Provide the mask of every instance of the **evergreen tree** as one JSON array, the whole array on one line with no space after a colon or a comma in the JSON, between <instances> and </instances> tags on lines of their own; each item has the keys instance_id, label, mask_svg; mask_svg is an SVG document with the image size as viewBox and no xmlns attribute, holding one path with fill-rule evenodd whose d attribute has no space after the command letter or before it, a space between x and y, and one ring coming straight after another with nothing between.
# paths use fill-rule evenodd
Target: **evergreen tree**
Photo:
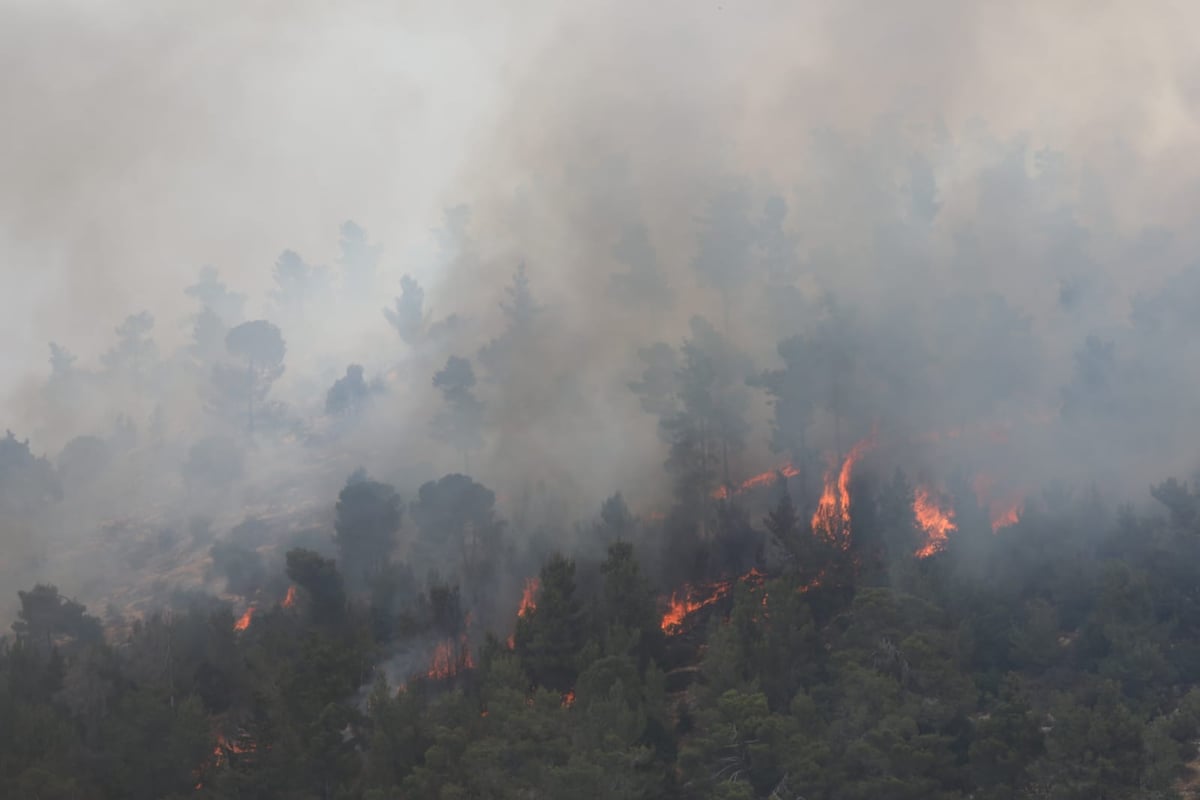
<instances>
[{"instance_id":1,"label":"evergreen tree","mask_svg":"<svg viewBox=\"0 0 1200 800\"><path fill-rule=\"evenodd\" d=\"M469 453L482 447L483 404L474 396L475 376L468 359L450 356L443 369L434 375L433 384L442 394L445 407L436 414L433 421L433 432L437 439L455 448L463 458L464 472L470 472Z\"/></svg>"},{"instance_id":2,"label":"evergreen tree","mask_svg":"<svg viewBox=\"0 0 1200 800\"><path fill-rule=\"evenodd\" d=\"M374 575L389 563L396 546L402 515L402 506L399 496L391 485L369 480L361 470L351 476L339 495L336 506L335 541L339 552L342 573L356 590L366 587Z\"/></svg>"},{"instance_id":3,"label":"evergreen tree","mask_svg":"<svg viewBox=\"0 0 1200 800\"><path fill-rule=\"evenodd\" d=\"M578 659L584 640L582 607L575 595L575 562L557 554L547 561L540 572L540 585L534 609L518 619L514 638L516 651L532 683L565 693L574 686L579 667Z\"/></svg>"}]
</instances>

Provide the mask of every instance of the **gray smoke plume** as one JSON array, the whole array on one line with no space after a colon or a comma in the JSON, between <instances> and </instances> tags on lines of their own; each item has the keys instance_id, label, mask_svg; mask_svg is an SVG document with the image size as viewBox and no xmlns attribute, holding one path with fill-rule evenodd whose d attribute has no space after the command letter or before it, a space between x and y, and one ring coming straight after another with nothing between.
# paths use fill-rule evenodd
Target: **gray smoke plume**
<instances>
[{"instance_id":1,"label":"gray smoke plume","mask_svg":"<svg viewBox=\"0 0 1200 800\"><path fill-rule=\"evenodd\" d=\"M1188 7L1019 2L797 3L414 3L42 3L1 1L0 286L8 299L0 380L19 464L45 456L66 482L47 511L2 522L0 583L43 575L99 599L132 568L119 554L93 558L105 530L171 564L184 563L190 519L224 532L251 516L292 537L322 523L346 475L361 465L411 498L420 484L468 464L520 535L540 526L561 535L618 489L643 513L672 502L657 414L631 383L675 398L669 364L700 338L736 353L740 379L729 384L749 429L723 466L733 483L789 460L784 443L836 455L874 429L879 459L941 483L956 469L989 476L1003 491L1032 492L1041 480L1096 481L1141 498L1147 483L1200 466L1184 436L1200 399L1200 382L1187 367L1197 339L1194 225L1197 65L1190 37L1200 13ZM254 359L236 360L223 345L228 328L263 319L278 327L287 352L267 383L239 384ZM777 434L762 373L774 372L812 407L798 427ZM329 411L326 398L354 364L358 399ZM257 405L252 439L239 411ZM455 383L432 383L452 363Z\"/></svg>"}]
</instances>

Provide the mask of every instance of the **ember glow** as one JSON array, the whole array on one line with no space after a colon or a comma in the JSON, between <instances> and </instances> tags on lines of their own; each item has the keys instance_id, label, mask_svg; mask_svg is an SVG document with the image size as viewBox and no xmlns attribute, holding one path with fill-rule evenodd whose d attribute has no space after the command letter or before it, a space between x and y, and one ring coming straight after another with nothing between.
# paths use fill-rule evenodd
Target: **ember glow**
<instances>
[{"instance_id":1,"label":"ember glow","mask_svg":"<svg viewBox=\"0 0 1200 800\"><path fill-rule=\"evenodd\" d=\"M572 708L575 702L575 694L574 690L570 690L562 696L561 706L564 708Z\"/></svg>"},{"instance_id":2,"label":"ember glow","mask_svg":"<svg viewBox=\"0 0 1200 800\"><path fill-rule=\"evenodd\" d=\"M256 609L254 605L250 605L235 623L234 630L240 632L244 631L249 627L254 613Z\"/></svg>"},{"instance_id":3,"label":"ember glow","mask_svg":"<svg viewBox=\"0 0 1200 800\"><path fill-rule=\"evenodd\" d=\"M285 597L282 603L283 608L290 608L295 605L296 597L296 591L295 586L289 586Z\"/></svg>"},{"instance_id":4,"label":"ember glow","mask_svg":"<svg viewBox=\"0 0 1200 800\"><path fill-rule=\"evenodd\" d=\"M854 445L836 473L831 469L825 476L823 491L811 521L812 530L838 545L843 550L848 549L851 517L850 512L850 482L855 463L872 445L872 440L868 437Z\"/></svg>"},{"instance_id":5,"label":"ember glow","mask_svg":"<svg viewBox=\"0 0 1200 800\"><path fill-rule=\"evenodd\" d=\"M941 551L945 546L949 532L956 530L957 526L954 521L954 510L947 507L943 507L927 487L919 487L915 493L913 505L914 516L918 526L925 534L925 542L916 552L916 556L923 559Z\"/></svg>"},{"instance_id":6,"label":"ember glow","mask_svg":"<svg viewBox=\"0 0 1200 800\"><path fill-rule=\"evenodd\" d=\"M257 749L256 743L246 737L241 737L242 741L235 740L231 741L225 738L222 734L218 733L216 737L216 743L213 750L211 762L205 764L195 773L199 776L211 770L219 769L227 760L229 755L254 754ZM195 790L200 791L205 784L202 777L195 785Z\"/></svg>"}]
</instances>

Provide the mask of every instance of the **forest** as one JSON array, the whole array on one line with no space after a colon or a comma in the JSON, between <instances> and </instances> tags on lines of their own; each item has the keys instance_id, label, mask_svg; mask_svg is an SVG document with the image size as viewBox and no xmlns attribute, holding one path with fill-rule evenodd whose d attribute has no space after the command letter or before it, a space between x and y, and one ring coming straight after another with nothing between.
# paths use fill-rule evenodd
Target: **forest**
<instances>
[{"instance_id":1,"label":"forest","mask_svg":"<svg viewBox=\"0 0 1200 800\"><path fill-rule=\"evenodd\" d=\"M1200 797L1200 459L1193 435L1200 406L1200 273L1198 5L943 2L399 3L377 0L269 3L0 2L0 297L0 800L1186 800Z\"/></svg>"},{"instance_id":2,"label":"forest","mask_svg":"<svg viewBox=\"0 0 1200 800\"><path fill-rule=\"evenodd\" d=\"M693 314L682 343L637 346L623 387L657 429L661 492L641 492L640 511L618 490L572 522L544 485L505 497L472 477L475 468L519 488L495 448L522 409L493 414L510 384L544 381L545 364L529 362L552 333L524 262L500 295L503 328L473 354L430 359L430 341L464 342L455 315L431 324L422 287L409 275L380 320L415 355L378 375L357 364L293 406L273 398L291 348L276 323L241 317L244 300L207 267L186 294L198 301L190 344L164 359L154 346L150 313L128 317L98 370L82 369L54 343L45 407L75 404L88 392L150 410L145 431L127 414L110 415L111 433L73 437L52 461L10 432L0 444L0 487L6 515L33 530L89 521L89 536L28 535L8 565L53 576L60 544L93 562L93 573L64 571L101 604L91 610L65 587L40 579L17 592L12 631L0 641L0 796L26 798L311 798L315 800L427 798L1185 798L1198 777L1200 733L1200 491L1166 476L1140 500L1085 482L981 468L971 453L1000 450L1022 434L1000 418L1020 407L1022 364L986 388L994 402L954 416L955 398L902 419L877 401L917 394L886 362L869 324L827 295L807 330L777 342L775 369L736 343L746 276L721 284L729 227L747 207L717 197L694 264L731 317L720 324ZM310 472L337 475L419 372L432 394L425 430L455 468L410 490L411 472L384 467L345 470L326 496ZM1022 424L1057 446L1121 418L1123 398L1112 343L1088 336L1050 417L1025 411ZM342 292L362 292L354 268L373 269L380 252L355 223L342 226L343 281L336 287L289 250L274 267L279 314L294 321ZM778 226L787 207L773 197L752 226L742 257L776 271L788 255ZM191 380L207 433L183 448L164 411L179 382ZM1126 347L1152 346L1173 311L1168 292L1140 298ZM169 491L179 508L112 517L133 479ZM993 296L990 323L1004 341L1020 341L1031 323ZM287 448L309 473L285 472L275 448ZM961 425L918 431L917 424L953 416ZM277 500L297 474L302 502ZM754 419L753 399L766 400L765 426ZM975 376L968 346L959 379ZM766 452L767 470L747 469Z\"/></svg>"},{"instance_id":3,"label":"forest","mask_svg":"<svg viewBox=\"0 0 1200 800\"><path fill-rule=\"evenodd\" d=\"M634 517L618 494L609 499L586 536L594 550L572 557L550 552L512 598L485 592L498 571L526 561L493 513L493 493L458 473L425 485L406 510L392 487L356 474L338 496L332 557L299 546L287 550L282 574L265 573L253 550L237 542L212 546L212 558L232 588L254 598L240 615L215 597L147 615L118 634L49 584L21 591L18 618L0 653L0 789L6 798L656 798L1167 798L1187 796L1200 728L1200 588L1194 574L1200 551L1200 495L1172 480L1153 488L1166 513L1147 515L1109 506L1098 494L1045 494L997 525L967 495L954 518L932 511L905 475L833 477L833 507L804 515L782 471L759 488L771 511L750 520L735 496L712 499L713 534L673 544L671 563L662 560L661 526ZM390 557L400 541L461 556L463 583L431 577L419 590L408 564ZM499 603L509 618L508 630L478 632L480 603ZM663 577L678 568L694 579L663 594Z\"/></svg>"}]
</instances>

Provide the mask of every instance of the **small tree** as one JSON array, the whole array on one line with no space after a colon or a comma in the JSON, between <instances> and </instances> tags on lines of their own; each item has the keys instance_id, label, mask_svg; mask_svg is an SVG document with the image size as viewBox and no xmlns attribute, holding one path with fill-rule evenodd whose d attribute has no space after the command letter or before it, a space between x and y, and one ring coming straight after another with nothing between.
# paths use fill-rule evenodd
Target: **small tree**
<instances>
[{"instance_id":1,"label":"small tree","mask_svg":"<svg viewBox=\"0 0 1200 800\"><path fill-rule=\"evenodd\" d=\"M417 281L407 274L401 278L401 295L394 299L393 308L384 308L383 313L388 322L397 332L403 341L411 346L417 344L421 339L427 323L427 315L424 309L424 291Z\"/></svg>"},{"instance_id":2,"label":"small tree","mask_svg":"<svg viewBox=\"0 0 1200 800\"><path fill-rule=\"evenodd\" d=\"M334 622L341 619L345 611L346 599L342 576L339 572L333 560L324 558L317 553L303 548L294 548L286 553L286 571L289 578L307 592L312 601L311 606L313 617L319 622Z\"/></svg>"},{"instance_id":3,"label":"small tree","mask_svg":"<svg viewBox=\"0 0 1200 800\"><path fill-rule=\"evenodd\" d=\"M255 426L255 405L264 401L274 381L280 377L284 370L283 360L286 353L286 346L279 328L266 320L256 320L241 324L229 331L225 339L227 352L241 362L240 366L220 365L214 368L214 381L220 394L230 399L238 398L246 409L248 430L253 433Z\"/></svg>"},{"instance_id":4,"label":"small tree","mask_svg":"<svg viewBox=\"0 0 1200 800\"><path fill-rule=\"evenodd\" d=\"M542 567L540 589L533 609L518 619L514 639L515 648L532 681L536 684L562 692L573 688L578 671L578 660L584 637L581 606L575 595L575 562L557 553Z\"/></svg>"},{"instance_id":5,"label":"small tree","mask_svg":"<svg viewBox=\"0 0 1200 800\"><path fill-rule=\"evenodd\" d=\"M124 373L137 382L149 374L158 355L157 347L150 336L155 320L149 312L144 311L137 314L128 316L116 329L118 339L116 345L102 356L102 361L107 369L113 372Z\"/></svg>"},{"instance_id":6,"label":"small tree","mask_svg":"<svg viewBox=\"0 0 1200 800\"><path fill-rule=\"evenodd\" d=\"M365 230L353 221L347 221L341 226L339 245L339 263L342 269L345 287L361 297L369 295L374 279L376 270L382 251L382 246L378 244L370 244Z\"/></svg>"},{"instance_id":7,"label":"small tree","mask_svg":"<svg viewBox=\"0 0 1200 800\"><path fill-rule=\"evenodd\" d=\"M336 504L335 539L341 559L342 571L353 587L360 588L367 586L375 573L390 562L401 524L402 508L399 496L391 485L371 480L361 470L350 477Z\"/></svg>"},{"instance_id":8,"label":"small tree","mask_svg":"<svg viewBox=\"0 0 1200 800\"><path fill-rule=\"evenodd\" d=\"M433 385L441 391L445 406L433 419L433 433L437 439L455 448L462 455L465 473L470 471L469 454L482 446L483 403L474 396L475 376L470 363L467 359L451 356L443 369L434 375Z\"/></svg>"},{"instance_id":9,"label":"small tree","mask_svg":"<svg viewBox=\"0 0 1200 800\"><path fill-rule=\"evenodd\" d=\"M21 607L18 613L18 621L12 624L12 628L19 639L28 641L49 651L54 644L54 637L65 636L81 642L99 642L102 638L102 630L98 619L86 614L86 606L60 595L56 586L47 584L38 584L32 591L18 591Z\"/></svg>"},{"instance_id":10,"label":"small tree","mask_svg":"<svg viewBox=\"0 0 1200 800\"><path fill-rule=\"evenodd\" d=\"M325 408L326 413L332 415L352 415L357 413L365 403L370 394L371 389L365 380L363 366L356 364L351 364L346 369L345 376L337 380L327 392Z\"/></svg>"}]
</instances>

